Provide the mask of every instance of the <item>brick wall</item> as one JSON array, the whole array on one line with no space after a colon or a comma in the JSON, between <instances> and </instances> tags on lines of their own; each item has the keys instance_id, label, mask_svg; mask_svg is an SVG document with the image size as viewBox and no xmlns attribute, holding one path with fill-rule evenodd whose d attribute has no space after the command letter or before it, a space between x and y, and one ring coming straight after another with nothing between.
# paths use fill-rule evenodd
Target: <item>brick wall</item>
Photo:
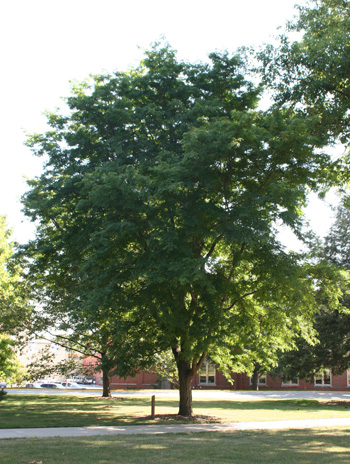
<instances>
[{"instance_id":1,"label":"brick wall","mask_svg":"<svg viewBox=\"0 0 350 464\"><path fill-rule=\"evenodd\" d=\"M291 385L283 384L281 379L267 375L265 385L259 385L259 390L268 389L281 389L286 390L290 389L297 390L306 389L329 390L345 390L349 388L347 384L347 373L345 372L341 375L331 375L331 385L315 385L314 381L307 381L299 379L299 385ZM112 389L135 389L160 388L160 383L156 374L142 371L138 371L135 376L129 376L125 378L116 376L112 376L110 380ZM215 377L215 384L201 384L199 381L199 375L197 374L194 379L192 384L194 389L231 389L242 390L251 388L250 379L247 375L243 374L232 373L233 384L229 383L220 371L216 370ZM97 384L102 385L102 373L97 371L96 376ZM86 358L83 365L89 365L89 361L95 365L96 358Z\"/></svg>"}]
</instances>

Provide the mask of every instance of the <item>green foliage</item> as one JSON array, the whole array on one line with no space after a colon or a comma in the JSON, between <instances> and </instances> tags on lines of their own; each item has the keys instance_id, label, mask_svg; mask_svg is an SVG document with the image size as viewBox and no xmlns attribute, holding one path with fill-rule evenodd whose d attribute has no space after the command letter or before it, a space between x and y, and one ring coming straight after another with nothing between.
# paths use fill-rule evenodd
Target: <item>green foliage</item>
<instances>
[{"instance_id":1,"label":"green foliage","mask_svg":"<svg viewBox=\"0 0 350 464\"><path fill-rule=\"evenodd\" d=\"M340 268L350 271L350 247L349 234L350 212L350 199L348 195L345 195L338 206L335 220L325 241L324 248L324 254L327 258L327 259Z\"/></svg>"},{"instance_id":2,"label":"green foliage","mask_svg":"<svg viewBox=\"0 0 350 464\"><path fill-rule=\"evenodd\" d=\"M317 334L317 342L312 345L301 339L296 343L296 350L284 353L280 360L278 372L285 379L290 379L296 377L307 379L312 379L318 373L326 369L331 369L334 374L342 374L350 365L349 348L350 350L349 335L349 327L350 319L349 314L339 311L330 311L322 308L315 318L314 327Z\"/></svg>"},{"instance_id":3,"label":"green foliage","mask_svg":"<svg viewBox=\"0 0 350 464\"><path fill-rule=\"evenodd\" d=\"M30 323L30 307L28 304L28 291L25 280L23 275L22 264L19 258L15 254L15 244L10 241L11 232L6 225L6 218L0 215L0 333L18 334L22 330L28 327Z\"/></svg>"},{"instance_id":4,"label":"green foliage","mask_svg":"<svg viewBox=\"0 0 350 464\"><path fill-rule=\"evenodd\" d=\"M29 182L30 189L24 198L25 213L38 223L37 236L27 247L36 295L51 319L67 320L67 327L83 327L101 337L108 348L107 360L117 362L117 373L124 375L154 362L154 354L171 350L178 368L181 397L188 395L190 382L202 364L208 352L227 374L229 368L245 371L250 358L257 355L257 342L264 331L271 333L264 349L275 344L274 338L283 349L296 333L306 332L307 321L314 308L311 274L296 254L288 254L278 241L276 224L286 224L300 236L303 220L300 212L310 190L318 191L332 184L338 165L332 164L329 156L319 150L325 140L311 132L309 118L292 108L257 111L256 106L260 88L246 80L244 56L212 53L208 64L190 64L177 61L174 51L164 44L156 44L146 55L140 66L131 72L95 77L89 82L76 86L67 102L70 112L67 116L52 114L48 116L51 129L45 134L32 136L28 142L37 156L47 156L46 168L42 176Z\"/></svg>"},{"instance_id":5,"label":"green foliage","mask_svg":"<svg viewBox=\"0 0 350 464\"><path fill-rule=\"evenodd\" d=\"M266 80L269 86L275 89L275 96L278 103L290 106L302 106L309 115L314 117L315 130L323 132L324 137L341 137L342 142L348 142L350 123L349 116L350 94L349 78L350 66L350 3L346 0L311 0L307 6L299 6L299 15L295 21L288 24L287 32L297 32L299 39L292 41L288 39L288 35L281 37L280 48L268 47L260 55Z\"/></svg>"},{"instance_id":6,"label":"green foliage","mask_svg":"<svg viewBox=\"0 0 350 464\"><path fill-rule=\"evenodd\" d=\"M298 376L302 378L312 378L317 373L325 369L331 369L334 374L340 374L350 367L350 281L348 256L349 252L349 201L345 196L338 208L335 222L323 244L318 246L315 251L315 257L318 261L317 268L319 285L317 291L318 310L315 315L313 324L317 340L310 344L307 340L300 339L296 344L296 349L281 356L279 366L284 378L290 378Z\"/></svg>"},{"instance_id":7,"label":"green foliage","mask_svg":"<svg viewBox=\"0 0 350 464\"><path fill-rule=\"evenodd\" d=\"M17 357L15 349L16 342L8 336L0 333L0 379L10 382L14 382L21 377L22 373L22 369Z\"/></svg>"},{"instance_id":8,"label":"green foliage","mask_svg":"<svg viewBox=\"0 0 350 464\"><path fill-rule=\"evenodd\" d=\"M286 35L281 36L279 47L268 46L258 55L262 66L261 70L265 81L273 91L277 108L293 108L307 117L310 122L310 131L325 144L339 141L348 146L350 129L349 111L350 105L349 69L350 45L350 2L346 0L311 0L307 5L298 7L299 12L298 17L287 25L287 32L296 33L297 40L292 40ZM311 346L307 340L299 340L297 346L298 350L283 355L280 364L287 379L294 376L311 377L322 368L332 368L334 372L341 372L349 366L349 349L347 329L349 323L348 308L349 292L347 275L342 271L349 270L348 241L349 210L346 199L339 209L336 221L324 244L316 245L322 249L315 252L321 285L317 295L319 309L314 321L314 328L318 334L319 342ZM345 163L341 169L330 174L333 183L348 181L348 155L337 154L338 159L345 158Z\"/></svg>"}]
</instances>

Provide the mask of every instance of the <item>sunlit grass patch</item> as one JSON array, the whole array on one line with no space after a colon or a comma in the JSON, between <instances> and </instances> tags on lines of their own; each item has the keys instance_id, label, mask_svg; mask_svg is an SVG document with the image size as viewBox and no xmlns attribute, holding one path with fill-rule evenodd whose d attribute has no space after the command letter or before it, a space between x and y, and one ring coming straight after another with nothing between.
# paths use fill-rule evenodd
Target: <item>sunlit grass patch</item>
<instances>
[{"instance_id":1,"label":"sunlit grass patch","mask_svg":"<svg viewBox=\"0 0 350 464\"><path fill-rule=\"evenodd\" d=\"M345 428L295 430L281 431L193 433L183 434L107 436L71 438L29 439L0 440L0 464L27 464L34 461L44 464L103 464L112 463L145 464L155 462L165 464L199 464L230 464L234 463L293 464L327 464L331 463L348 464L350 452L350 428Z\"/></svg>"},{"instance_id":2,"label":"sunlit grass patch","mask_svg":"<svg viewBox=\"0 0 350 464\"><path fill-rule=\"evenodd\" d=\"M114 398L110 400L103 400L97 397L54 395L13 395L9 394L6 400L0 403L0 412L2 420L0 424L0 428L33 427L81 426L150 424L154 423L187 422L184 418L176 417L178 410L178 398L156 397L156 417L153 421L150 417L151 409L151 397L139 396ZM196 422L230 422L325 418L350 417L350 411L347 403L337 402L327 402L307 399L279 400L241 401L227 399L221 400L203 398L194 400L193 405Z\"/></svg>"}]
</instances>

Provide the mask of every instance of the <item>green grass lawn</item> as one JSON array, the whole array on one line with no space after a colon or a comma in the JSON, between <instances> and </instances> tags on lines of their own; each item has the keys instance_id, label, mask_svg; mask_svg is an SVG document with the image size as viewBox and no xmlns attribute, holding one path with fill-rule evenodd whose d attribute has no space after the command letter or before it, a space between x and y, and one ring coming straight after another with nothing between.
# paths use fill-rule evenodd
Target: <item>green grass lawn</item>
<instances>
[{"instance_id":1,"label":"green grass lawn","mask_svg":"<svg viewBox=\"0 0 350 464\"><path fill-rule=\"evenodd\" d=\"M276 464L328 464L332 463L343 464L350 462L350 429L345 428L321 429L246 432L239 431L231 433L227 432L153 435L135 435L71 438L25 439L0 440L0 464L27 464L32 463L53 464L146 464L150 463L173 464L230 464L234 463L255 464L261 463Z\"/></svg>"},{"instance_id":2,"label":"green grass lawn","mask_svg":"<svg viewBox=\"0 0 350 464\"><path fill-rule=\"evenodd\" d=\"M178 409L178 398L156 398L156 413L158 417L154 420L150 420L151 404L151 397L124 397L109 399L104 399L97 397L54 395L14 395L8 394L5 400L0 403L0 428L35 427L46 427L103 425L167 423L171 419L162 417L166 415L170 416L176 414ZM193 404L195 415L209 416L220 422L230 422L321 418L350 417L350 409L348 403L335 403L304 399L296 400L258 400L254 401L216 400L203 398L195 400Z\"/></svg>"}]
</instances>

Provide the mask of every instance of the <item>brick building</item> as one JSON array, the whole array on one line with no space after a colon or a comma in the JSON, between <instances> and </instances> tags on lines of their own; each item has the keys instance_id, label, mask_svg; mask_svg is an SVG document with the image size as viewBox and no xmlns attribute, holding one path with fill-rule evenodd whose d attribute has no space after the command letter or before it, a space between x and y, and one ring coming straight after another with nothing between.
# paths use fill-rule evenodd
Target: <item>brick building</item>
<instances>
[{"instance_id":1,"label":"brick building","mask_svg":"<svg viewBox=\"0 0 350 464\"><path fill-rule=\"evenodd\" d=\"M341 375L334 375L328 370L318 376L311 382L296 378L284 383L280 378L274 378L268 374L260 376L259 383L259 389L278 389L282 390L293 389L297 390L302 389L343 390L350 389L350 368ZM249 376L242 374L232 373L233 384L229 383L220 371L216 368L215 364L208 363L204 363L199 374L196 375L193 381L193 388L206 389L227 389L242 390L251 388L251 380ZM110 382L111 389L136 389L169 388L168 382L161 382L156 374L142 371L140 371L134 376L129 376L125 378L112 376ZM96 364L96 359L92 358L86 358L84 365L92 367ZM102 386L102 372L96 372L96 383Z\"/></svg>"}]
</instances>

